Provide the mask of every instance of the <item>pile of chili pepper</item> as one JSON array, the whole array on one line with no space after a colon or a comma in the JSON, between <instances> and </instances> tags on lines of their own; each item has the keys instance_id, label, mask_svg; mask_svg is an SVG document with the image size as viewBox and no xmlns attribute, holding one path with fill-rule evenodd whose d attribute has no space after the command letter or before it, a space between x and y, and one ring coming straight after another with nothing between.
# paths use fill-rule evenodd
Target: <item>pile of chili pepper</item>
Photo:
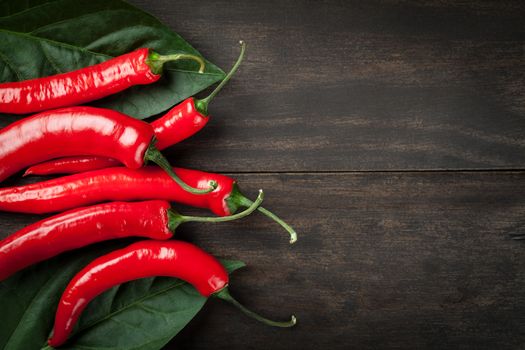
<instances>
[{"instance_id":1,"label":"pile of chili pepper","mask_svg":"<svg viewBox=\"0 0 525 350\"><path fill-rule=\"evenodd\" d=\"M242 194L235 180L227 176L189 169L173 168L159 151L194 135L209 122L208 105L237 70L244 56L245 44L241 41L241 52L234 66L208 97L201 99L190 97L150 124L112 110L79 105L122 91L134 85L154 83L161 78L163 64L185 58L197 62L201 73L205 70L205 61L200 56L185 54L161 55L146 48L142 48L96 65L57 75L25 81L0 84L0 112L15 114L39 113L19 120L0 131L0 182L24 169L24 176L62 174L68 175L22 186L0 188L0 210L20 213L55 214L32 224L0 241L0 281L29 266L68 251L98 242L134 236L146 239L95 259L75 276L66 288L58 305L50 346L59 347L67 341L80 315L91 300L111 287L136 279L157 276L167 276L181 279L191 284L205 297L214 296L229 302L251 317L271 326L290 327L296 324L295 316L285 322L277 322L259 316L238 303L228 292L229 279L226 270L214 257L192 244L173 240L174 231L180 224L190 221L215 223L243 218L257 210L281 225L290 234L290 244L297 240L296 232L276 215L262 207L263 190L254 202ZM183 216L172 209L169 202L175 202L208 209L218 217ZM145 165L149 160L158 166Z\"/></svg>"}]
</instances>

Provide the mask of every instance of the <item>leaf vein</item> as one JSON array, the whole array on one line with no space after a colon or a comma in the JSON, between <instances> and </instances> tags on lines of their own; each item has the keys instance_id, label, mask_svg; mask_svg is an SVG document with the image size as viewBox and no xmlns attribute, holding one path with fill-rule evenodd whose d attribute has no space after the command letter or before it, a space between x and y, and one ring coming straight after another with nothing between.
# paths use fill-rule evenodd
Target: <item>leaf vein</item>
<instances>
[{"instance_id":1,"label":"leaf vein","mask_svg":"<svg viewBox=\"0 0 525 350\"><path fill-rule=\"evenodd\" d=\"M7 66L10 70L14 72L17 77L19 81L24 79L23 78L23 77L20 70L16 68L8 58L0 51L0 58Z\"/></svg>"},{"instance_id":2,"label":"leaf vein","mask_svg":"<svg viewBox=\"0 0 525 350\"><path fill-rule=\"evenodd\" d=\"M57 73L62 73L61 69L58 66L55 61L51 59L51 58L46 51L46 50L42 42L39 42L39 46L41 47L43 55L49 62L53 68Z\"/></svg>"},{"instance_id":3,"label":"leaf vein","mask_svg":"<svg viewBox=\"0 0 525 350\"><path fill-rule=\"evenodd\" d=\"M0 18L6 18L21 14L22 13L30 11L40 7L44 7L46 5L60 1L61 0L56 0L52 1L49 1L45 3L41 4L28 8L22 10L17 12L8 14L4 16L0 16Z\"/></svg>"},{"instance_id":4,"label":"leaf vein","mask_svg":"<svg viewBox=\"0 0 525 350\"><path fill-rule=\"evenodd\" d=\"M40 294L48 289L48 285L53 283L56 280L50 276L49 275L49 279L39 288L37 293L33 296L29 304L25 310L18 324L22 323L22 321L26 318L28 314L28 310L30 310L33 304L37 301L38 297ZM9 338L4 347L4 349L8 349L8 347L11 343L13 338L13 336L16 332L16 328L10 335Z\"/></svg>"},{"instance_id":5,"label":"leaf vein","mask_svg":"<svg viewBox=\"0 0 525 350\"><path fill-rule=\"evenodd\" d=\"M91 54L97 56L102 56L105 58L111 58L112 56L106 54L100 53L95 52L81 47L72 45L67 43L61 42L47 38L36 36L31 35L26 33L13 31L6 29L0 27L0 32L2 32L13 35L26 37L31 40L40 40L45 41L58 46L69 48L73 50L80 51Z\"/></svg>"},{"instance_id":6,"label":"leaf vein","mask_svg":"<svg viewBox=\"0 0 525 350\"><path fill-rule=\"evenodd\" d=\"M135 10L127 9L101 9L103 10L98 10L88 13L86 13L73 17L66 18L58 21L46 24L31 31L25 34L32 35L46 29L46 28L65 23L72 21L78 20L82 18L87 17L101 13L108 12L121 12L121 11L141 14L141 12Z\"/></svg>"},{"instance_id":7,"label":"leaf vein","mask_svg":"<svg viewBox=\"0 0 525 350\"><path fill-rule=\"evenodd\" d=\"M162 289L155 293L151 294L144 295L144 296L110 313L104 317L89 324L81 328L77 332L77 334L82 332L87 329L91 328L100 323L103 322L117 314L122 312L148 299L164 293L170 290L178 287L185 284L185 282L179 281L173 285L164 289Z\"/></svg>"},{"instance_id":8,"label":"leaf vein","mask_svg":"<svg viewBox=\"0 0 525 350\"><path fill-rule=\"evenodd\" d=\"M162 316L163 319L165 323L171 323L169 322L169 318L168 316L169 312L157 310L152 308L148 307L142 303L140 303L136 306L146 312L155 316Z\"/></svg>"},{"instance_id":9,"label":"leaf vein","mask_svg":"<svg viewBox=\"0 0 525 350\"><path fill-rule=\"evenodd\" d=\"M120 325L122 325L125 327L135 330L137 330L144 334L149 334L149 332L145 331L144 328L140 327L137 326L127 322L125 322L115 318L111 318L113 319L109 320Z\"/></svg>"},{"instance_id":10,"label":"leaf vein","mask_svg":"<svg viewBox=\"0 0 525 350\"><path fill-rule=\"evenodd\" d=\"M120 284L116 287L113 298L112 298L108 309L111 313L112 308L113 310L113 305L116 298L116 296L119 292L121 289L122 284Z\"/></svg>"}]
</instances>

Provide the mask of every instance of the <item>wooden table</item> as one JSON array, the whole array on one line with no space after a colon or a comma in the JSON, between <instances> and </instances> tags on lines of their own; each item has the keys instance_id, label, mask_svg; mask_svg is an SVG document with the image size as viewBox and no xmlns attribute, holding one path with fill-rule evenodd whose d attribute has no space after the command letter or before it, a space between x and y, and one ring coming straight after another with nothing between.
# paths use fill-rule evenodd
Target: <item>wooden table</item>
<instances>
[{"instance_id":1,"label":"wooden table","mask_svg":"<svg viewBox=\"0 0 525 350\"><path fill-rule=\"evenodd\" d=\"M525 244L508 239L509 232L525 232L525 3L518 1L294 1L249 1L131 0L133 4L157 16L219 66L228 69L238 54L237 40L244 39L248 44L247 57L240 71L209 108L214 118L201 134L167 151L170 159L180 165L229 174L237 178L245 192L255 197L257 188L266 189L265 205L291 223L299 233L299 243L289 247L285 232L260 214L238 222L216 225L191 224L180 228L179 235L220 256L242 259L249 266L233 275L231 290L247 306L267 316L284 319L294 312L300 321L294 329L271 329L250 320L229 305L213 300L165 349L516 349L525 347ZM11 215L1 217L21 225L32 218Z\"/></svg>"}]
</instances>

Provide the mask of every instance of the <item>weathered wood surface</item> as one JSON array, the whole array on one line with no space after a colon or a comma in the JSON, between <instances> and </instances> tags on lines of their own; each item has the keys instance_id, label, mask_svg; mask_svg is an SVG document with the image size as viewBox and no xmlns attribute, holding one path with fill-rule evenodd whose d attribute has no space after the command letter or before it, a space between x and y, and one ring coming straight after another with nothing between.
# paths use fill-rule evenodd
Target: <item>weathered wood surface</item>
<instances>
[{"instance_id":1,"label":"weathered wood surface","mask_svg":"<svg viewBox=\"0 0 525 350\"><path fill-rule=\"evenodd\" d=\"M236 41L242 38L249 43L247 59L236 77L210 107L214 119L201 134L168 151L172 163L228 173L238 178L247 193L255 194L258 187L266 190L265 205L295 226L301 236L296 246L289 247L284 231L260 215L221 225L188 224L180 228L179 237L198 243L216 255L244 260L249 266L232 277L232 291L242 302L265 315L285 318L295 312L300 322L293 330L270 329L251 321L226 304L214 299L166 349L520 349L525 346L525 244L508 239L507 232L525 232L525 157L525 4L520 1L277 1L248 1L130 0L134 4L162 19L214 62L227 69L238 54ZM1 213L2 237L38 218L34 216ZM202 213L185 209L184 213Z\"/></svg>"},{"instance_id":2,"label":"weathered wood surface","mask_svg":"<svg viewBox=\"0 0 525 350\"><path fill-rule=\"evenodd\" d=\"M521 172L429 172L405 173L410 170L521 169L525 166L525 28L523 21L525 6L522 2L386 1L161 1L133 0L135 4L155 14L225 69L237 55L236 39L244 39L249 44L247 58L237 76L210 108L214 118L201 134L171 150L169 155L183 165L233 173L254 192L259 186L268 190L266 204L294 224L302 236L296 247L288 247L278 228L260 217L224 226L183 228L183 237L192 238L215 253L245 259L250 266L233 278L232 289L246 304L268 315L286 316L296 311L300 324L293 330L275 330L257 326L227 306L213 301L166 349L380 349L384 348L415 349L516 349L525 346L524 245L509 240L506 233L523 229L525 183ZM374 172L380 170L401 170L397 173Z\"/></svg>"},{"instance_id":3,"label":"weathered wood surface","mask_svg":"<svg viewBox=\"0 0 525 350\"><path fill-rule=\"evenodd\" d=\"M237 40L244 39L248 44L246 60L236 77L210 107L213 118L207 129L171 152L182 164L220 171L343 171L354 170L459 169L521 168L525 166L525 58L525 26L523 22L525 7L522 1L342 1L329 0L320 2L287 0L257 1L231 0L209 1L133 0L132 3L156 15L208 57L225 69L229 68L238 54Z\"/></svg>"},{"instance_id":4,"label":"weathered wood surface","mask_svg":"<svg viewBox=\"0 0 525 350\"><path fill-rule=\"evenodd\" d=\"M515 349L524 347L525 307L525 245L508 239L507 232L525 232L525 179L521 173L489 173L345 174L239 175L240 183L252 194L260 187L267 189L267 205L295 225L300 235L297 245L289 248L281 230L260 216L223 226L205 227L198 225L183 228L183 237L193 240L216 254L244 259L250 266L232 277L232 291L248 305L266 314L286 318L292 311L298 315L299 323L294 330L269 329L251 322L228 305L213 301L166 349L387 349Z\"/></svg>"},{"instance_id":5,"label":"weathered wood surface","mask_svg":"<svg viewBox=\"0 0 525 350\"><path fill-rule=\"evenodd\" d=\"M524 344L523 328L525 324L525 275L522 271L525 262L524 245L509 240L505 233L523 230L525 210L525 181L521 173L487 173L345 174L242 175L238 180L252 194L258 187L267 188L267 205L295 225L300 235L297 245L289 248L280 230L259 216L225 226L207 227L196 225L182 229L184 236L221 255L235 256L245 260L250 266L233 277L232 289L244 302L268 315L288 316L290 312L296 312L300 322L294 330L273 330L253 324L228 306L214 300L167 349L233 348L238 349L307 349L448 348L505 349L518 348Z\"/></svg>"},{"instance_id":6,"label":"weathered wood surface","mask_svg":"<svg viewBox=\"0 0 525 350\"><path fill-rule=\"evenodd\" d=\"M178 229L179 238L195 242L216 255L244 260L249 266L233 275L230 289L242 302L265 315L284 319L294 312L300 321L297 327L289 330L271 329L248 319L231 306L218 300L211 300L205 308L166 349L456 349L517 349L525 346L525 243L508 239L507 232L525 232L525 178L521 172L419 172L421 173L287 174L237 175L244 192L255 195L258 188L266 188L266 207L277 212L297 228L300 238L295 246L288 246L286 233L261 215L255 215L240 221L218 225L186 224ZM20 228L37 217L1 213L2 236ZM181 211L195 214L204 212L180 207Z\"/></svg>"}]
</instances>

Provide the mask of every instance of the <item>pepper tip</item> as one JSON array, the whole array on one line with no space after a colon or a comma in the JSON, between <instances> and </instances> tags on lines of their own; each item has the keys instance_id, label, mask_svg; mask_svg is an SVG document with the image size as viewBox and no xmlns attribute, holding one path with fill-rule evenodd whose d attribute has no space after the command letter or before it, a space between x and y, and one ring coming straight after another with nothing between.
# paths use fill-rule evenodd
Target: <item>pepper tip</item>
<instances>
[{"instance_id":1,"label":"pepper tip","mask_svg":"<svg viewBox=\"0 0 525 350\"><path fill-rule=\"evenodd\" d=\"M297 323L297 319L295 315L292 315L291 318L291 322L292 326L295 326Z\"/></svg>"},{"instance_id":2,"label":"pepper tip","mask_svg":"<svg viewBox=\"0 0 525 350\"><path fill-rule=\"evenodd\" d=\"M53 338L49 338L47 341L47 347L43 349L49 348L52 349L53 349L56 347L52 344L54 344Z\"/></svg>"}]
</instances>

